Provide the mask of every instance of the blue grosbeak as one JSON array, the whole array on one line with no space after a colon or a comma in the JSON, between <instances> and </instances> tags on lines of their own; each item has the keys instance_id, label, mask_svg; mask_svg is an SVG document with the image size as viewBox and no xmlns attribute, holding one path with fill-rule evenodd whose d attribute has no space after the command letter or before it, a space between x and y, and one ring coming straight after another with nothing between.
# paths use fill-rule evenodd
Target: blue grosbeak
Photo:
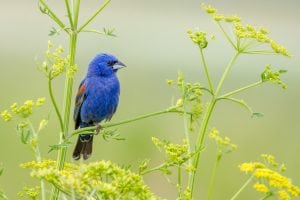
<instances>
[{"instance_id":1,"label":"blue grosbeak","mask_svg":"<svg viewBox=\"0 0 300 200\"><path fill-rule=\"evenodd\" d=\"M116 73L119 69L126 66L114 56L110 54L103 53L98 55L90 62L87 73L85 77L80 84L75 102L74 117L75 125L75 129L92 126L101 127L97 125L105 119L106 121L111 119L117 108L119 100L120 86ZM73 158L77 161L82 156L84 160L88 159L91 155L92 151L93 135L87 134L82 134L78 136L77 142L73 154ZM99 131L98 127L96 131Z\"/></svg>"}]
</instances>

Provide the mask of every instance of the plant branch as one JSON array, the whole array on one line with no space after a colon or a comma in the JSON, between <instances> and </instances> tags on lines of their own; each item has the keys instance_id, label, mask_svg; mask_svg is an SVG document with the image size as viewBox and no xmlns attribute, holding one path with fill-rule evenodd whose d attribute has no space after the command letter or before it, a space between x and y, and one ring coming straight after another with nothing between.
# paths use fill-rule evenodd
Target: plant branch
<instances>
[{"instance_id":1,"label":"plant branch","mask_svg":"<svg viewBox=\"0 0 300 200\"><path fill-rule=\"evenodd\" d=\"M64 130L62 118L59 110L54 96L52 87L52 83L51 72L49 72L48 79L48 88L51 101L54 108L59 121L61 131L63 131Z\"/></svg>"},{"instance_id":2,"label":"plant branch","mask_svg":"<svg viewBox=\"0 0 300 200\"><path fill-rule=\"evenodd\" d=\"M232 195L234 196L229 199L232 200L236 199L239 194L240 196L240 194L248 185L252 180L254 176L254 174L252 174L241 187L234 195Z\"/></svg>"},{"instance_id":3,"label":"plant branch","mask_svg":"<svg viewBox=\"0 0 300 200\"><path fill-rule=\"evenodd\" d=\"M200 49L200 53L203 66L203 67L205 71L206 77L209 85L210 91L213 95L214 92L213 85L211 80L209 72L207 66L203 51L203 50L202 48L198 48Z\"/></svg>"},{"instance_id":4,"label":"plant branch","mask_svg":"<svg viewBox=\"0 0 300 200\"><path fill-rule=\"evenodd\" d=\"M196 170L192 172L191 178L189 180L188 186L191 190L191 196L193 196L195 181L196 174L200 159L201 152L199 151L198 153L198 150L202 149L203 144L208 124L209 121L215 106L217 102L217 98L225 80L230 70L238 57L240 53L238 52L237 52L230 61L225 69L217 87L216 91L211 100L208 106L208 108L205 114L201 124L201 127L198 134L196 142L196 150L197 152L193 161L193 166Z\"/></svg>"},{"instance_id":5,"label":"plant branch","mask_svg":"<svg viewBox=\"0 0 300 200\"><path fill-rule=\"evenodd\" d=\"M237 48L228 35L220 23L221 22L217 22L217 24L224 35L225 37L235 50L239 50Z\"/></svg>"},{"instance_id":6,"label":"plant branch","mask_svg":"<svg viewBox=\"0 0 300 200\"><path fill-rule=\"evenodd\" d=\"M163 168L170 166L171 165L167 163L163 163L163 164L157 166L147 170L142 171L140 174L143 175L150 173L154 171L157 171L162 169Z\"/></svg>"},{"instance_id":7,"label":"plant branch","mask_svg":"<svg viewBox=\"0 0 300 200\"><path fill-rule=\"evenodd\" d=\"M261 81L258 81L256 82L243 87L227 93L225 94L220 96L219 99L226 98L239 93L254 87L255 87L260 85L264 82L260 80Z\"/></svg>"},{"instance_id":8,"label":"plant branch","mask_svg":"<svg viewBox=\"0 0 300 200\"><path fill-rule=\"evenodd\" d=\"M74 27L73 22L73 18L70 8L69 0L65 0L65 4L66 8L69 21L70 25L73 30Z\"/></svg>"},{"instance_id":9,"label":"plant branch","mask_svg":"<svg viewBox=\"0 0 300 200\"><path fill-rule=\"evenodd\" d=\"M226 78L234 63L240 54L238 51L230 61L226 68L225 69L217 87L216 91L215 96L218 96L222 86L223 86L223 84Z\"/></svg>"},{"instance_id":10,"label":"plant branch","mask_svg":"<svg viewBox=\"0 0 300 200\"><path fill-rule=\"evenodd\" d=\"M107 128L112 127L129 123L140 120L152 117L159 115L165 114L168 113L184 113L181 111L176 110L176 107L172 107L161 111L151 113L143 115L133 118L125 120L119 122L111 123L107 123L103 125L100 126L103 128ZM94 131L95 130L97 126L90 126L92 127L87 127L74 130L70 136L71 137L75 135L81 134L85 132L92 131ZM189 112L188 114L190 114Z\"/></svg>"},{"instance_id":11,"label":"plant branch","mask_svg":"<svg viewBox=\"0 0 300 200\"><path fill-rule=\"evenodd\" d=\"M210 200L212 193L212 192L214 185L216 174L220 161L222 157L222 152L221 154L218 150L217 153L215 163L213 168L211 177L209 185L209 187L207 195L207 200Z\"/></svg>"},{"instance_id":12,"label":"plant branch","mask_svg":"<svg viewBox=\"0 0 300 200\"><path fill-rule=\"evenodd\" d=\"M106 0L98 9L95 13L82 24L78 30L78 33L82 31L97 15L106 7L111 0Z\"/></svg>"},{"instance_id":13,"label":"plant branch","mask_svg":"<svg viewBox=\"0 0 300 200\"><path fill-rule=\"evenodd\" d=\"M45 2L44 0L39 0L40 3L44 6L48 13L47 14L52 20L53 18L53 21L57 23L58 27L59 26L68 33L65 28L66 28L66 26L56 15Z\"/></svg>"}]
</instances>

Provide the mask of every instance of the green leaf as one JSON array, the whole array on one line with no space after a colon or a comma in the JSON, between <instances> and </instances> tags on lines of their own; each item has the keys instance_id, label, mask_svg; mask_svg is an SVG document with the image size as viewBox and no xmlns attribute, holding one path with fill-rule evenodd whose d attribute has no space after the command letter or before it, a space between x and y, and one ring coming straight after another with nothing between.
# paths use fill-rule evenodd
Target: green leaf
<instances>
[{"instance_id":1,"label":"green leaf","mask_svg":"<svg viewBox=\"0 0 300 200\"><path fill-rule=\"evenodd\" d=\"M39 5L39 9L41 13L46 14L48 14L48 12L47 8L46 8L43 6Z\"/></svg>"},{"instance_id":2,"label":"green leaf","mask_svg":"<svg viewBox=\"0 0 300 200\"><path fill-rule=\"evenodd\" d=\"M70 144L73 144L69 141L67 141L61 144L51 145L49 145L50 150L49 148L48 154L49 153L53 151L56 150L56 151L62 148L66 148L70 146Z\"/></svg>"},{"instance_id":3,"label":"green leaf","mask_svg":"<svg viewBox=\"0 0 300 200\"><path fill-rule=\"evenodd\" d=\"M21 142L24 144L28 144L29 138L30 140L31 132L31 131L25 128L23 128L19 126L17 126L16 130L17 132L20 136Z\"/></svg>"},{"instance_id":4,"label":"green leaf","mask_svg":"<svg viewBox=\"0 0 300 200\"><path fill-rule=\"evenodd\" d=\"M0 177L3 173L4 169L1 163L0 165Z\"/></svg>"},{"instance_id":5,"label":"green leaf","mask_svg":"<svg viewBox=\"0 0 300 200\"><path fill-rule=\"evenodd\" d=\"M223 99L231 101L240 105L246 109L251 113L251 117L261 117L264 115L261 113L257 112L253 112L252 108L243 100L233 98L229 97L225 97L227 98L221 98Z\"/></svg>"},{"instance_id":6,"label":"green leaf","mask_svg":"<svg viewBox=\"0 0 300 200\"><path fill-rule=\"evenodd\" d=\"M147 159L143 160L139 166L139 174L140 174L147 169L150 161L150 159Z\"/></svg>"},{"instance_id":7,"label":"green leaf","mask_svg":"<svg viewBox=\"0 0 300 200\"><path fill-rule=\"evenodd\" d=\"M101 31L94 29L86 29L81 32L89 32L98 34L103 35L115 37L117 36L114 34L115 30L114 28L103 28L103 30Z\"/></svg>"},{"instance_id":8,"label":"green leaf","mask_svg":"<svg viewBox=\"0 0 300 200\"><path fill-rule=\"evenodd\" d=\"M125 138L121 137L119 133L118 134L117 129L113 129L115 130L102 130L102 136L105 141L116 140L125 140Z\"/></svg>"},{"instance_id":9,"label":"green leaf","mask_svg":"<svg viewBox=\"0 0 300 200\"><path fill-rule=\"evenodd\" d=\"M54 27L52 27L48 35L50 36L59 35L59 30L58 30Z\"/></svg>"},{"instance_id":10,"label":"green leaf","mask_svg":"<svg viewBox=\"0 0 300 200\"><path fill-rule=\"evenodd\" d=\"M265 115L263 113L256 112L252 113L252 116L250 117L263 117Z\"/></svg>"}]
</instances>

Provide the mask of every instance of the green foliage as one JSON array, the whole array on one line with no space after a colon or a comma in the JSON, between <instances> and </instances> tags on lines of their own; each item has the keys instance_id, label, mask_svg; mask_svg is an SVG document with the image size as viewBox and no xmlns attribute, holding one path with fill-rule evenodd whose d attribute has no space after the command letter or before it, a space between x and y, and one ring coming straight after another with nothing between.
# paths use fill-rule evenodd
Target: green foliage
<instances>
[{"instance_id":1,"label":"green foliage","mask_svg":"<svg viewBox=\"0 0 300 200\"><path fill-rule=\"evenodd\" d=\"M64 169L60 171L56 170L56 161L50 160L43 160L40 164L35 161L21 164L21 167L31 170L31 176L44 180L52 184L70 198L76 197L76 199L93 199L91 198L100 199L146 199L159 199L158 197L151 193L148 187L144 183L141 176L132 172L128 169L124 169L109 161L101 161L78 165L74 164L66 163Z\"/></svg>"},{"instance_id":2,"label":"green foliage","mask_svg":"<svg viewBox=\"0 0 300 200\"><path fill-rule=\"evenodd\" d=\"M291 57L290 53L284 46L280 45L269 37L269 31L263 27L256 27L244 23L238 15L226 15L219 13L217 9L209 5L202 4L202 8L211 16L228 42L234 49L234 55L225 67L222 75L215 88L205 59L205 49L209 48L207 39L206 32L188 29L187 34L199 51L208 87L203 86L199 82L191 83L184 78L183 73L179 72L176 80L167 80L167 84L174 87L179 97L171 106L159 111L146 114L114 123L107 123L101 126L101 136L105 141L125 139L113 127L164 114L176 113L183 119L184 132L182 142L178 144L168 140L161 140L152 136L152 142L163 155L163 162L159 165L151 168L150 159L146 159L139 165L138 174L131 172L128 168L119 166L109 161L101 161L84 164L71 164L66 162L66 153L71 143L69 139L80 134L94 134L98 126L69 131L70 112L71 106L73 79L78 67L75 63L78 33L89 32L109 36L115 36L115 28L105 28L101 31L86 28L108 4L111 0L106 0L96 11L78 27L80 0L65 0L67 16L63 21L44 0L39 0L39 8L42 13L50 17L59 28L51 28L49 35L53 36L63 32L68 36L70 46L67 53L59 44L56 48L52 42L48 40L48 48L45 55L45 61L39 64L39 69L47 79L50 99L59 122L60 130L58 134L60 139L57 144L49 145L51 151L57 151L57 161L51 160L44 160L39 149L39 133L47 127L49 118L42 119L36 128L32 125L30 118L36 108L40 107L45 103L45 98L39 98L35 101L29 99L20 105L14 103L7 109L1 112L1 116L5 122L17 120L16 130L23 144L30 146L34 153L35 161L25 163L20 166L31 170L31 176L40 179L40 186L34 187L24 187L23 191L18 194L19 198L39 199L47 199L45 182L52 184L51 200L62 198L83 199L161 199L152 193L143 180L143 176L154 171L158 171L165 175L169 175L175 172L177 180L176 184L178 200L192 200L195 196L195 182L200 160L207 136L215 142L217 149L215 162L213 167L207 193L207 200L211 198L218 168L223 155L236 150L236 145L227 137L220 136L219 131L215 128L208 132L208 126L215 107L221 100L228 100L242 106L250 112L252 116L262 116L262 114L253 111L246 101L233 97L236 95L268 82L275 83L285 89L286 85L281 79L280 75L286 72L286 70L273 71L268 64L256 82L228 92L222 93L222 88L227 77L235 63L241 54L265 54L280 55ZM235 199L251 181L255 179L254 188L265 195L262 199L266 199L272 196L276 196L280 199L284 200L299 196L300 189L287 178L279 173L278 170L284 171L286 166L278 164L273 156L264 154L262 157L265 163L258 162L242 163L239 170L252 175L231 199ZM65 85L63 109L59 109L52 86L52 82L57 76L65 75ZM203 97L205 91L209 96L209 100L205 102ZM6 199L4 193L0 191L0 199ZM191 141L191 134L195 134L196 139ZM183 180L183 176L187 177L187 184ZM0 176L4 170L0 168ZM228 31L225 27L231 27ZM64 22L67 18L68 22Z\"/></svg>"},{"instance_id":3,"label":"green foliage","mask_svg":"<svg viewBox=\"0 0 300 200\"><path fill-rule=\"evenodd\" d=\"M38 186L33 187L29 187L25 186L26 187L23 187L22 191L18 192L18 195L19 199L26 199L37 200L39 199L40 191L40 187Z\"/></svg>"}]
</instances>

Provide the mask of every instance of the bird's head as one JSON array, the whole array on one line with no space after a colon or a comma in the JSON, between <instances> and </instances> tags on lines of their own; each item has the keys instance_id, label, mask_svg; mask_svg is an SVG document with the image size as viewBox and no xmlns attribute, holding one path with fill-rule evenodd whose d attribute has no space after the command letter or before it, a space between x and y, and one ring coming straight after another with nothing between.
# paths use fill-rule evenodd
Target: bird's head
<instances>
[{"instance_id":1,"label":"bird's head","mask_svg":"<svg viewBox=\"0 0 300 200\"><path fill-rule=\"evenodd\" d=\"M118 70L119 69L125 67L125 65L117 59L114 55L106 53L103 53L99 54L90 62L88 70L88 76L109 76L117 72Z\"/></svg>"}]
</instances>

